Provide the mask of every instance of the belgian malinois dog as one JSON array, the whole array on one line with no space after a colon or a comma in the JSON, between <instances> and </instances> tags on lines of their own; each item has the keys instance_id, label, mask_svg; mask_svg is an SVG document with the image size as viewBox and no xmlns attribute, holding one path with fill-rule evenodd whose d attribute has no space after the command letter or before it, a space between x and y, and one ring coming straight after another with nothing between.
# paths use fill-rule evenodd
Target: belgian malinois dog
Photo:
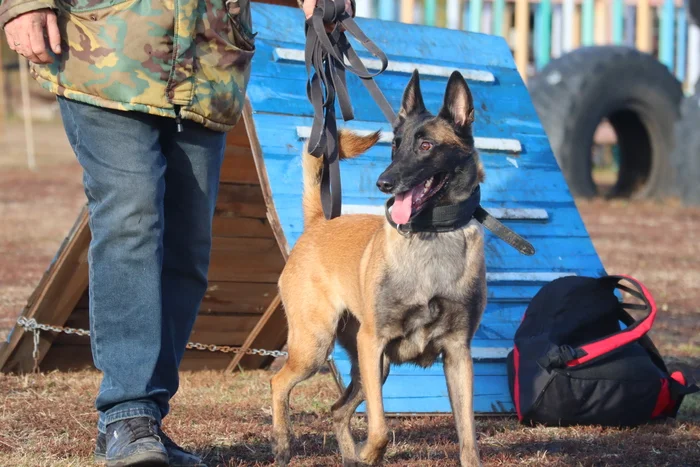
<instances>
[{"instance_id":1,"label":"belgian malinois dog","mask_svg":"<svg viewBox=\"0 0 700 467\"><path fill-rule=\"evenodd\" d=\"M473 97L464 79L457 71L449 78L442 108L436 117L425 109L416 70L405 90L400 111L393 127L392 162L376 181L380 190L395 197L389 217L370 215L346 215L327 221L323 214L319 188L323 161L306 153L303 158L304 186L303 204L305 229L294 248L278 283L288 322L288 362L271 380L273 412L273 449L278 465L287 465L290 459L289 395L294 386L324 366L336 338L347 351L352 364L352 380L332 409L335 431L345 466L376 464L382 459L388 443L381 388L388 375L390 364L412 363L424 367L432 365L441 354L459 439L460 465L480 466L473 415L473 367L470 344L485 308L486 288L483 227L473 219L454 231L404 234L394 227L405 224L422 211L465 201L485 177L472 137ZM340 159L354 158L378 142L379 132L367 137L343 130L339 135ZM363 400L367 401L368 439L359 445L354 442L350 427L351 417Z\"/></svg>"}]
</instances>

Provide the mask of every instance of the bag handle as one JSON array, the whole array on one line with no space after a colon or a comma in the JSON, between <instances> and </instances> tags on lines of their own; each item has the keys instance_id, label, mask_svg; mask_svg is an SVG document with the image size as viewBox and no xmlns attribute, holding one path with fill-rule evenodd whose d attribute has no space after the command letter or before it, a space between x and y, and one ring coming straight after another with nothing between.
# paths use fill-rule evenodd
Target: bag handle
<instances>
[{"instance_id":1,"label":"bag handle","mask_svg":"<svg viewBox=\"0 0 700 467\"><path fill-rule=\"evenodd\" d=\"M653 297L646 287L640 282L630 276L621 275L617 276L607 276L600 279L615 281L615 287L625 291L645 302L642 308L649 312L643 319L636 321L628 314L630 323L627 328L604 338L581 346L576 349L581 356L566 362L567 368L583 364L628 344L639 340L647 334L652 326L657 314L657 307ZM622 279L631 282L635 290L619 283ZM633 308L640 308L636 305L622 303L622 307Z\"/></svg>"},{"instance_id":2,"label":"bag handle","mask_svg":"<svg viewBox=\"0 0 700 467\"><path fill-rule=\"evenodd\" d=\"M600 339L575 348L569 345L552 346L547 353L538 359L538 363L548 370L555 367L572 367L581 365L635 341L640 341L643 346L653 354L656 363L661 363L661 368L665 368L663 361L651 340L645 337L652 326L656 316L657 310L656 304L651 294L643 284L630 276L621 275L617 276L605 276L599 279L606 282L613 280L615 288L623 290L644 302L644 305L621 303L622 308L619 318L628 327L620 331ZM638 321L626 312L623 308L647 310L647 314L643 319ZM624 280L629 281L634 287L634 289L619 283Z\"/></svg>"}]
</instances>

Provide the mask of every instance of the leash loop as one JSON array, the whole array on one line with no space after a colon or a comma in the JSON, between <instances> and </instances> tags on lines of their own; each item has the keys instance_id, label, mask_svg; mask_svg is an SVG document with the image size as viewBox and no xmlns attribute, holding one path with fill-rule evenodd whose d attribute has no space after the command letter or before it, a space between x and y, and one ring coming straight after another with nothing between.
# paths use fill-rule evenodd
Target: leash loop
<instances>
[{"instance_id":1,"label":"leash loop","mask_svg":"<svg viewBox=\"0 0 700 467\"><path fill-rule=\"evenodd\" d=\"M354 115L346 80L346 70L360 78L391 124L395 119L395 113L373 79L384 71L388 65L388 57L361 30L345 10L345 1L323 0L314 10L312 15L305 23L306 42L305 51L305 61L308 78L307 85L307 96L313 108L314 117L308 143L308 153L316 157L323 157L323 167L321 181L321 197L324 214L327 219L338 217L341 212L341 186L336 115L336 100L344 121L354 120ZM375 73L370 73L348 40L344 31L348 31L354 37L376 58L381 62L381 68ZM326 32L326 24L333 24L332 32Z\"/></svg>"}]
</instances>

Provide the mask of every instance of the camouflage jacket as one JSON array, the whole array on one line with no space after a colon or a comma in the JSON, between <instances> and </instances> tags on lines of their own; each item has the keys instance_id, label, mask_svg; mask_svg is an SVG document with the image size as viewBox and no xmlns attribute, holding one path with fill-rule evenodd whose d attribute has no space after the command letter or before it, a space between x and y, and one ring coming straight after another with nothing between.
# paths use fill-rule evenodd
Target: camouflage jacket
<instances>
[{"instance_id":1,"label":"camouflage jacket","mask_svg":"<svg viewBox=\"0 0 700 467\"><path fill-rule=\"evenodd\" d=\"M19 14L43 8L53 8L57 12L62 41L62 51L50 65L32 65L32 74L45 89L70 99L109 108L139 111L162 116L194 120L214 130L227 131L236 123L240 116L250 75L251 60L255 50L249 0L190 0L0 0L0 28Z\"/></svg>"}]
</instances>

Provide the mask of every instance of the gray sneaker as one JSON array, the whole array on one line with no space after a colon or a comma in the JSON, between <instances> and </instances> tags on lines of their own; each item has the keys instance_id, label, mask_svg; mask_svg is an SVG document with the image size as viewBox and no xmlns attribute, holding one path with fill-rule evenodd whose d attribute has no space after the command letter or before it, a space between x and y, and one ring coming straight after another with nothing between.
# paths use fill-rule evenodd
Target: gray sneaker
<instances>
[{"instance_id":1,"label":"gray sneaker","mask_svg":"<svg viewBox=\"0 0 700 467\"><path fill-rule=\"evenodd\" d=\"M107 426L107 433L102 435L103 440L98 439L97 445L101 448L102 457L106 463L107 467L165 467L169 465L167 451L158 435L158 425L153 419L146 417L138 417L112 423Z\"/></svg>"},{"instance_id":2,"label":"gray sneaker","mask_svg":"<svg viewBox=\"0 0 700 467\"><path fill-rule=\"evenodd\" d=\"M158 427L157 430L157 435L160 441L167 451L168 461L168 465L172 467L208 467L201 458L179 446L173 441ZM107 436L103 433L99 433L97 438L94 456L96 462L105 462L105 457Z\"/></svg>"}]
</instances>

